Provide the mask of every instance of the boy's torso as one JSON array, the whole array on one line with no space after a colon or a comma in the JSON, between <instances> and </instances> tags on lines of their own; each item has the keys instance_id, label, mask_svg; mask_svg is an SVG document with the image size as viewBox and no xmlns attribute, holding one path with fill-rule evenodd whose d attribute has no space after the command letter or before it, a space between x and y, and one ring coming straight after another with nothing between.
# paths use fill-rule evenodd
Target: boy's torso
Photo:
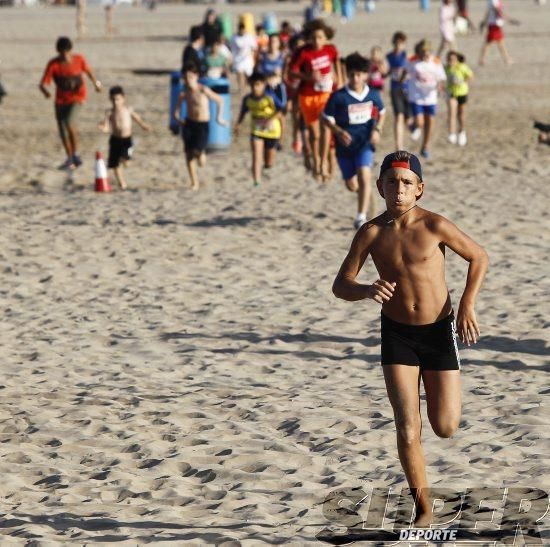
<instances>
[{"instance_id":1,"label":"boy's torso","mask_svg":"<svg viewBox=\"0 0 550 547\"><path fill-rule=\"evenodd\" d=\"M445 261L444 246L441 242L434 227L438 215L416 207L416 214L413 222L405 226L396 226L394 222L388 223L389 216L384 214L374 219L364 233L370 240L370 254L381 279L397 283L393 297L383 305L383 313L395 321L411 324L430 324L446 316L452 311L445 279Z\"/></svg>"},{"instance_id":2,"label":"boy's torso","mask_svg":"<svg viewBox=\"0 0 550 547\"><path fill-rule=\"evenodd\" d=\"M122 138L126 138L132 136L132 125L131 108L125 105L124 107L111 109L109 117L112 134L117 137Z\"/></svg>"},{"instance_id":3,"label":"boy's torso","mask_svg":"<svg viewBox=\"0 0 550 547\"><path fill-rule=\"evenodd\" d=\"M336 124L351 135L353 140L351 145L346 147L337 142L337 154L340 156L352 156L362 150L369 145L372 128L379 113L379 107L381 103L378 91L370 89L366 85L362 93L356 93L345 88L343 88L335 92L335 107L334 116Z\"/></svg>"},{"instance_id":4,"label":"boy's torso","mask_svg":"<svg viewBox=\"0 0 550 547\"><path fill-rule=\"evenodd\" d=\"M256 136L267 138L272 138L276 139L280 138L280 121L274 117L277 113L277 109L272 92L269 92L260 97L255 97L250 94L245 99L247 108L251 117L251 133Z\"/></svg>"},{"instance_id":5,"label":"boy's torso","mask_svg":"<svg viewBox=\"0 0 550 547\"><path fill-rule=\"evenodd\" d=\"M201 87L194 89L186 89L185 94L187 110L186 117L193 121L206 122L210 120L209 105L208 98Z\"/></svg>"}]
</instances>

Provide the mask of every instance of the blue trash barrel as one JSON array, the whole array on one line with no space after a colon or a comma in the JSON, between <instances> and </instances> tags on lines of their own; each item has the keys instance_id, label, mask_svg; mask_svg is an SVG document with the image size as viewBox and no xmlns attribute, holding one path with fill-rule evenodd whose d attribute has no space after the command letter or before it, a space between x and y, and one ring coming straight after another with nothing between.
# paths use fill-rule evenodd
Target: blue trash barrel
<instances>
[{"instance_id":1,"label":"blue trash barrel","mask_svg":"<svg viewBox=\"0 0 550 547\"><path fill-rule=\"evenodd\" d=\"M353 18L355 10L355 1L353 0L342 0L342 16L347 19L349 20Z\"/></svg>"},{"instance_id":2,"label":"blue trash barrel","mask_svg":"<svg viewBox=\"0 0 550 547\"><path fill-rule=\"evenodd\" d=\"M428 11L430 6L430 1L428 0L420 0L420 7L422 11Z\"/></svg>"},{"instance_id":3,"label":"blue trash barrel","mask_svg":"<svg viewBox=\"0 0 550 547\"><path fill-rule=\"evenodd\" d=\"M272 11L264 14L262 21L262 25L268 35L278 32L278 24L276 15Z\"/></svg>"},{"instance_id":4,"label":"blue trash barrel","mask_svg":"<svg viewBox=\"0 0 550 547\"><path fill-rule=\"evenodd\" d=\"M203 77L199 80L202 84L207 86L222 97L222 101L221 115L228 125L224 126L219 125L216 120L217 116L217 106L213 101L209 101L210 117L209 127L208 150L218 150L227 149L231 143L231 106L229 82L226 78L215 79ZM179 124L173 114L179 94L184 88L180 72L173 72L170 77L169 128L175 135L181 132ZM186 115L186 104L184 101L180 114L182 120Z\"/></svg>"}]
</instances>

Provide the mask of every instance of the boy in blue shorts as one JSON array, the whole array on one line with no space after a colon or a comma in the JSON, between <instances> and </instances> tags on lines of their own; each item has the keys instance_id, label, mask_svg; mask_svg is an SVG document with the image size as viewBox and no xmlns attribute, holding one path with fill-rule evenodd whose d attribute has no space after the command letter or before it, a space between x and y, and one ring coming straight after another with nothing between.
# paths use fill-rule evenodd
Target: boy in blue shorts
<instances>
[{"instance_id":1,"label":"boy in blue shorts","mask_svg":"<svg viewBox=\"0 0 550 547\"><path fill-rule=\"evenodd\" d=\"M379 141L384 122L385 108L378 91L370 88L366 83L368 77L369 61L356 52L346 57L345 62L348 85L332 93L323 112L322 121L332 132L336 139L336 157L348 190L358 193L358 210L354 225L357 230L367 221L367 210L371 194L371 172L374 156L374 147Z\"/></svg>"}]
</instances>

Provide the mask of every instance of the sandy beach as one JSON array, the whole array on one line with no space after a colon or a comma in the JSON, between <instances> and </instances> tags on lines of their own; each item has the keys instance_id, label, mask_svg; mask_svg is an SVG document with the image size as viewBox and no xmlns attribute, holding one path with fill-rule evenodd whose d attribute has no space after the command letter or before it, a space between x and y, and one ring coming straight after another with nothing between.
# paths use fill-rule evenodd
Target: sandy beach
<instances>
[{"instance_id":1,"label":"sandy beach","mask_svg":"<svg viewBox=\"0 0 550 547\"><path fill-rule=\"evenodd\" d=\"M338 181L322 186L313 181L287 143L261 188L251 186L248 140L245 130L228 153L210 154L200 192L190 192L180 139L167 130L169 76L136 74L142 69L178 70L187 28L203 18L204 5L159 6L156 11L126 6L115 8L115 36L104 38L102 8L89 7L87 37L75 42L75 50L84 54L105 86L123 84L130 102L155 129L148 135L136 128L136 156L127 172L131 192L93 193L95 149L107 152L107 138L95 128L108 104L108 96L91 91L80 120L84 165L71 180L55 168L63 159L51 105L36 88L58 35L74 36L74 8L0 9L0 77L9 94L0 106L0 224L2 351L0 390L0 543L29 545L158 544L198 545L321 544L315 535L330 524L321 510L324 497L339 487L406 487L395 444L395 428L380 364L379 306L371 301L352 304L334 298L331 284L351 241L355 199ZM441 101L431 159L425 165L426 188L422 206L447 216L487 249L491 267L476 307L483 337L475 347L461 347L464 414L456 436L440 439L430 430L423 399L423 442L431 485L459 490L476 487L536 487L550 492L549 393L549 213L550 147L536 144L535 117L550 124L549 9L525 0L509 0L509 10L523 25L507 28L507 46L516 64L506 68L492 49L486 67L476 67L482 38L476 34L457 39L476 75L469 102L469 143L463 150L446 143L445 106ZM338 48L345 54L378 44L389 50L391 33L399 29L409 34L409 48L423 36L438 42L437 9L422 14L416 3L384 0L371 15L362 11L346 26L333 16ZM279 18L301 23L304 4L272 3L256 5L219 5L230 13L276 11ZM455 308L464 286L467 264L451 253L446 273ZM376 164L393 147L390 112ZM539 529L550 546L550 518L547 514ZM472 1L473 20L480 21L484 3ZM377 279L369 262L360 279Z\"/></svg>"}]
</instances>

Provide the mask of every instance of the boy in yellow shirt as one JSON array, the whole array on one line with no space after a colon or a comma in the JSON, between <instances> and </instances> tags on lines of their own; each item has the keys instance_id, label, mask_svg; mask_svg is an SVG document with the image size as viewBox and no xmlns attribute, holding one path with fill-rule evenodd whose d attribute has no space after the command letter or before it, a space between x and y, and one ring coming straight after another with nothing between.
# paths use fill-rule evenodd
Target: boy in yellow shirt
<instances>
[{"instance_id":1,"label":"boy in yellow shirt","mask_svg":"<svg viewBox=\"0 0 550 547\"><path fill-rule=\"evenodd\" d=\"M238 136L240 125L248 112L251 116L251 134L250 138L252 155L252 174L255 187L261 183L262 162L263 157L263 166L266 170L272 167L281 136L281 113L284 107L280 100L272 90L267 87L266 75L255 72L250 76L249 83L252 91L243 98L240 114L234 130Z\"/></svg>"},{"instance_id":2,"label":"boy in yellow shirt","mask_svg":"<svg viewBox=\"0 0 550 547\"><path fill-rule=\"evenodd\" d=\"M473 79L473 73L469 66L465 64L465 59L463 55L455 51L450 51L447 55L447 63L445 67L447 78L448 108L448 131L449 129L448 141L452 144L457 144L464 147L467 143L467 137L465 129L465 106L468 98L469 86L468 82ZM457 121L458 123L458 134L457 131Z\"/></svg>"}]
</instances>

